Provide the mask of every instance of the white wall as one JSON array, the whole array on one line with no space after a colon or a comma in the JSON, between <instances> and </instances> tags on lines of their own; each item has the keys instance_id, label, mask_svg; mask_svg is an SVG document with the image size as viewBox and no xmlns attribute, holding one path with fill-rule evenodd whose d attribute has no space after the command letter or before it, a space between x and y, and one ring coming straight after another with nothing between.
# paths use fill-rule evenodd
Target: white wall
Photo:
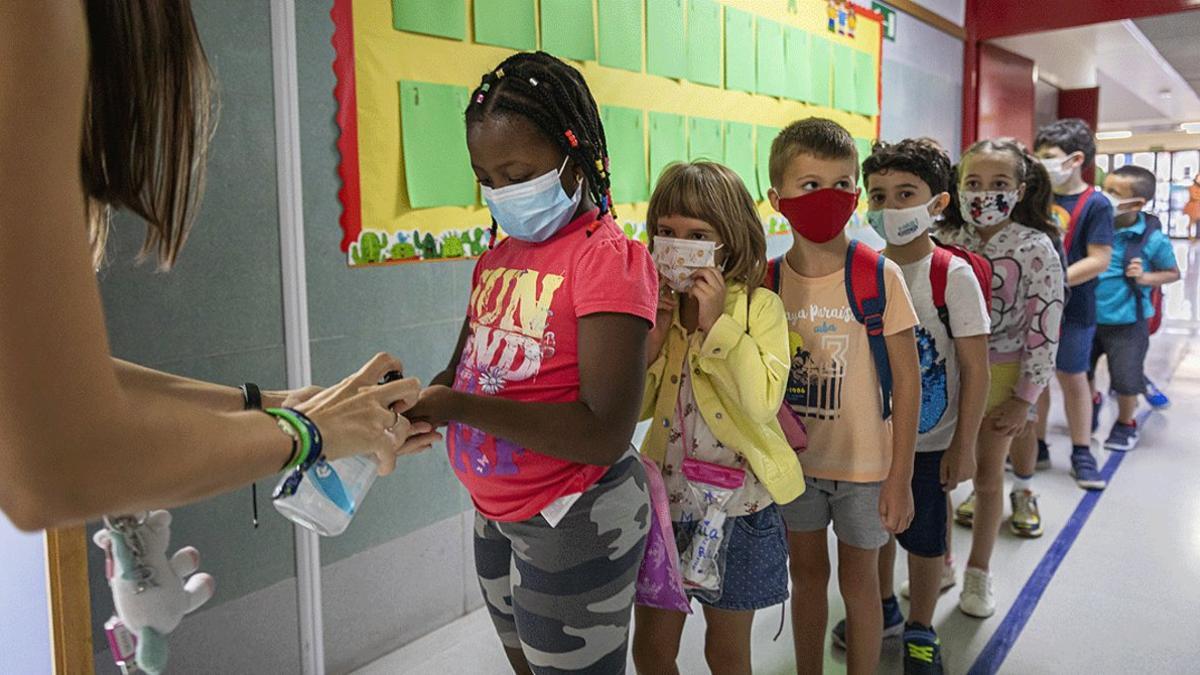
<instances>
[{"instance_id":1,"label":"white wall","mask_svg":"<svg viewBox=\"0 0 1200 675\"><path fill-rule=\"evenodd\" d=\"M0 673L19 673L23 675L48 675L52 672L46 580L44 533L28 534L17 531L4 516L0 514L0 550L4 558L0 566Z\"/></svg>"},{"instance_id":2,"label":"white wall","mask_svg":"<svg viewBox=\"0 0 1200 675\"><path fill-rule=\"evenodd\" d=\"M883 42L881 137L888 142L910 137L927 136L939 141L957 158L962 136L961 126L963 42L902 12L897 12L896 40ZM943 0L922 3L937 11L932 5L955 5L962 9L962 0Z\"/></svg>"}]
</instances>

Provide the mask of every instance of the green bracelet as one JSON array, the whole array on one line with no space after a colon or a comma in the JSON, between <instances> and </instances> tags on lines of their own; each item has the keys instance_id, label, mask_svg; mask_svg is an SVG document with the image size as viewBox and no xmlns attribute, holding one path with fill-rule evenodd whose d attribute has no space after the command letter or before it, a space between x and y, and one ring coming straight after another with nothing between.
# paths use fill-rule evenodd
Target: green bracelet
<instances>
[{"instance_id":1,"label":"green bracelet","mask_svg":"<svg viewBox=\"0 0 1200 675\"><path fill-rule=\"evenodd\" d=\"M299 440L299 451L295 453L292 459L285 465L284 470L291 470L301 465L311 452L312 448L312 440L307 427L292 410L278 408L272 408L264 411L268 414L287 424Z\"/></svg>"}]
</instances>

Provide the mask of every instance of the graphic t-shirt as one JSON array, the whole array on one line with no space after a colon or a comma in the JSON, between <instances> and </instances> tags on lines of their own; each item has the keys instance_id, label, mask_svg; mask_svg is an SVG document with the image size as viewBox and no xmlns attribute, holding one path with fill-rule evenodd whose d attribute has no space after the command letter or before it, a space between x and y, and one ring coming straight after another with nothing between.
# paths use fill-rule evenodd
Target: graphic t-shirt
<instances>
[{"instance_id":1,"label":"graphic t-shirt","mask_svg":"<svg viewBox=\"0 0 1200 675\"><path fill-rule=\"evenodd\" d=\"M573 221L548 241L538 244L507 238L477 262L467 316L469 327L453 389L482 396L497 396L524 402L572 402L578 400L580 381L577 342L578 319L600 313L628 314L654 322L657 306L658 277L651 256L644 246L627 238L608 215L593 229L595 210ZM583 464L546 456L460 423L450 423L446 436L451 466L470 493L478 511L491 520L511 522L528 520L558 498L586 490L607 471L607 467ZM626 364L639 370L643 364Z\"/></svg>"},{"instance_id":2,"label":"graphic t-shirt","mask_svg":"<svg viewBox=\"0 0 1200 675\"><path fill-rule=\"evenodd\" d=\"M921 368L921 401L916 450L921 453L947 450L957 426L960 377L954 341L947 332L934 304L930 276L932 254L914 263L901 266L919 322L915 330ZM949 265L945 301L954 337L959 338L990 334L989 311L973 271L967 263L955 256Z\"/></svg>"},{"instance_id":3,"label":"graphic t-shirt","mask_svg":"<svg viewBox=\"0 0 1200 675\"><path fill-rule=\"evenodd\" d=\"M704 516L706 506L694 496L689 482L682 470L683 460L688 457L719 465L741 469L745 472L744 483L730 498L725 510L729 517L750 515L773 503L770 494L757 478L744 456L724 445L714 434L705 422L695 399L688 359L685 359L680 370L680 390L667 439L666 455L662 470L671 510L671 519L675 522L695 522Z\"/></svg>"},{"instance_id":4,"label":"graphic t-shirt","mask_svg":"<svg viewBox=\"0 0 1200 675\"><path fill-rule=\"evenodd\" d=\"M883 419L879 383L865 327L855 319L847 295L844 268L823 277L803 277L785 261L781 268L781 296L787 314L792 361L785 401L805 420L808 432L808 449L799 455L805 476L856 482L881 482L890 471L892 448L890 422ZM911 328L918 322L899 267L894 262L885 261L885 288L884 335L892 335Z\"/></svg>"},{"instance_id":5,"label":"graphic t-shirt","mask_svg":"<svg viewBox=\"0 0 1200 675\"><path fill-rule=\"evenodd\" d=\"M1113 223L1114 215L1111 204L1098 189L1092 193L1080 214L1067 255L1067 264L1071 265L1086 257L1088 245L1112 246L1114 231ZM1093 279L1073 287L1064 309L1063 320L1075 324L1087 326L1096 324L1095 290L1098 280ZM1052 212L1064 234L1062 238L1065 246L1070 217L1083 193L1076 195L1055 195Z\"/></svg>"}]
</instances>

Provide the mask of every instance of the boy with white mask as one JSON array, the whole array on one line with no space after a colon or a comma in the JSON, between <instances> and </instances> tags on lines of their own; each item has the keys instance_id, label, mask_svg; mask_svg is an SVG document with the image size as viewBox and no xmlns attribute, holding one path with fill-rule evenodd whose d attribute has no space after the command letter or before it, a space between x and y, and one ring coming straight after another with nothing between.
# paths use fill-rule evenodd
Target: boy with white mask
<instances>
[{"instance_id":1,"label":"boy with white mask","mask_svg":"<svg viewBox=\"0 0 1200 675\"><path fill-rule=\"evenodd\" d=\"M1036 153L1050 177L1054 194L1053 214L1064 234L1062 239L1067 260L1066 277L1071 292L1064 308L1056 366L1072 441L1072 473L1081 488L1092 490L1104 489L1106 482L1100 473L1090 449L1092 401L1086 378L1096 326L1096 288L1100 274L1109 267L1113 241L1113 209L1108 199L1082 178L1082 173L1094 161L1095 145L1092 129L1080 119L1072 118L1057 121L1040 129L1035 142ZM1014 466L1020 471L1031 468L1022 453L1014 452ZM1039 415L1044 418L1049 408L1048 392L1039 403Z\"/></svg>"},{"instance_id":2,"label":"boy with white mask","mask_svg":"<svg viewBox=\"0 0 1200 675\"><path fill-rule=\"evenodd\" d=\"M912 482L915 514L908 530L890 539L879 554L880 589L885 619L885 635L904 633L906 673L942 673L940 642L932 626L934 610L943 585L948 521L946 494L974 475L976 442L989 387L988 339L990 320L984 293L970 264L936 243L929 231L950 203L951 162L945 150L932 139L907 139L895 144L877 144L862 166L868 194L868 222L888 242L883 254L901 267L920 324L915 327L921 367L921 404ZM905 624L892 588L896 540L908 552L910 619ZM833 629L835 644L844 643L844 622ZM933 286L944 288L944 305L940 310Z\"/></svg>"}]
</instances>

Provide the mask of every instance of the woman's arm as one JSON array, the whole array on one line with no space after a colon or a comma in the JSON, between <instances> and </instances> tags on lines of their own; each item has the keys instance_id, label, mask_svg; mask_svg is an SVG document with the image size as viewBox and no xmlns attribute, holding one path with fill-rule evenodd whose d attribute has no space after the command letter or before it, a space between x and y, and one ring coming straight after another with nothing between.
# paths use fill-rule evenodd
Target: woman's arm
<instances>
[{"instance_id":1,"label":"woman's arm","mask_svg":"<svg viewBox=\"0 0 1200 675\"><path fill-rule=\"evenodd\" d=\"M646 342L650 326L646 320L631 315L604 313L579 318L578 339L580 387L578 401L566 403L520 402L497 397L466 394L441 386L430 387L410 413L411 419L427 421L439 425L449 420L459 422L543 454L570 461L599 465L612 465L628 449L642 402Z\"/></svg>"},{"instance_id":2,"label":"woman's arm","mask_svg":"<svg viewBox=\"0 0 1200 675\"><path fill-rule=\"evenodd\" d=\"M0 467L0 509L21 529L32 530L74 523L103 514L177 505L233 489L277 471L291 454L291 444L271 419L260 413L220 413L167 399L156 403L152 411L134 402L122 386L113 365L84 226L84 195L80 171L81 126L88 61L88 40L81 3L10 0L0 12L0 313L7 324L0 334ZM404 446L408 427L399 439L383 434L394 418L383 398L405 398L399 386L357 395L353 378L309 407L310 416L321 424L329 451L394 451Z\"/></svg>"},{"instance_id":3,"label":"woman's arm","mask_svg":"<svg viewBox=\"0 0 1200 675\"><path fill-rule=\"evenodd\" d=\"M233 412L242 410L245 402L240 388L210 383L151 369L119 359L113 358L113 364L119 384L129 395L168 396L202 407L221 412ZM322 391L321 387L312 386L293 391L261 391L263 408L292 407L311 398Z\"/></svg>"}]
</instances>

